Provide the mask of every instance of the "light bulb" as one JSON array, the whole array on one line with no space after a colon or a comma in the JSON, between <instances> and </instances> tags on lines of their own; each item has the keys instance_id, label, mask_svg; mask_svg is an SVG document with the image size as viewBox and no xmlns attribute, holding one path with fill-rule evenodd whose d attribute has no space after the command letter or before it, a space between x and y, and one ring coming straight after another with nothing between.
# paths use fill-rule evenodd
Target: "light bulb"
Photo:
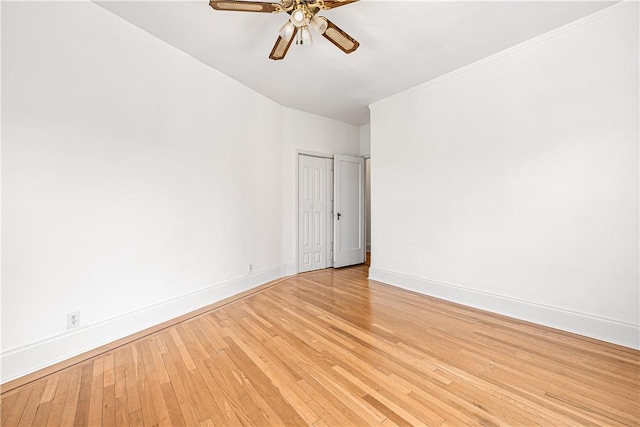
<instances>
[{"instance_id":1,"label":"light bulb","mask_svg":"<svg viewBox=\"0 0 640 427\"><path fill-rule=\"evenodd\" d=\"M296 10L292 12L290 19L291 23L297 27L301 27L305 25L306 23L306 19L304 11L300 9L296 9Z\"/></svg>"}]
</instances>

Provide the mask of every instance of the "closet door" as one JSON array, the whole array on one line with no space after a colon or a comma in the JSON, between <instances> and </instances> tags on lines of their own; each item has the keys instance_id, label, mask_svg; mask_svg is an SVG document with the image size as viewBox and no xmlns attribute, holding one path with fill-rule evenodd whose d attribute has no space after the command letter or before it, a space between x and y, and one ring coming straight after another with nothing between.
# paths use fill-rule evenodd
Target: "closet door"
<instances>
[{"instance_id":1,"label":"closet door","mask_svg":"<svg viewBox=\"0 0 640 427\"><path fill-rule=\"evenodd\" d=\"M365 255L365 246L364 177L364 158L335 154L334 159L334 239L333 264L335 268L364 263Z\"/></svg>"},{"instance_id":2,"label":"closet door","mask_svg":"<svg viewBox=\"0 0 640 427\"><path fill-rule=\"evenodd\" d=\"M330 208L329 173L331 169L331 159L299 155L298 175L299 183L298 189L299 193L298 198L298 273L327 268L331 264L329 257L328 226L330 222L329 216Z\"/></svg>"}]
</instances>

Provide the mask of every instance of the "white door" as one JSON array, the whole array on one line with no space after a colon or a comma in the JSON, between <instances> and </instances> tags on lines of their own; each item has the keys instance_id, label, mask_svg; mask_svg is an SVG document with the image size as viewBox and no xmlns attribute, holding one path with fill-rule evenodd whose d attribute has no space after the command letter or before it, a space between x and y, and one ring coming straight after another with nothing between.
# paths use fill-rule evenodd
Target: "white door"
<instances>
[{"instance_id":1,"label":"white door","mask_svg":"<svg viewBox=\"0 0 640 427\"><path fill-rule=\"evenodd\" d=\"M365 244L364 181L364 158L341 155L334 155L334 264L334 268L363 263L365 259Z\"/></svg>"},{"instance_id":2,"label":"white door","mask_svg":"<svg viewBox=\"0 0 640 427\"><path fill-rule=\"evenodd\" d=\"M329 185L330 181L331 159L299 155L298 175L299 181L298 189L299 193L298 242L298 272L304 272L331 267L329 230L331 225L330 213L331 209Z\"/></svg>"}]
</instances>

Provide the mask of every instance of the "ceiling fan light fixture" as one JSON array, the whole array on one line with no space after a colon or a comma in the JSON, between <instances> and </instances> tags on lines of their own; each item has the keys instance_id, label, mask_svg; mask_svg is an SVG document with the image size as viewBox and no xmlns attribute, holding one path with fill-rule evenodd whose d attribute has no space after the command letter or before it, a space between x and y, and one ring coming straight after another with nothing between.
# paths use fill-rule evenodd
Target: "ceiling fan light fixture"
<instances>
[{"instance_id":1,"label":"ceiling fan light fixture","mask_svg":"<svg viewBox=\"0 0 640 427\"><path fill-rule=\"evenodd\" d=\"M280 36L287 41L291 40L292 37L296 28L292 22L288 21L280 28L279 33Z\"/></svg>"},{"instance_id":2,"label":"ceiling fan light fixture","mask_svg":"<svg viewBox=\"0 0 640 427\"><path fill-rule=\"evenodd\" d=\"M209 0L209 6L215 10L228 11L255 12L274 14L286 12L289 16L287 21L278 31L278 38L268 58L275 60L283 60L294 39L297 45L310 45L314 43L309 27L313 28L314 31L328 40L346 54L352 53L359 47L359 43L348 34L339 28L325 17L315 15L321 11L335 8L359 1L360 0Z\"/></svg>"},{"instance_id":3,"label":"ceiling fan light fixture","mask_svg":"<svg viewBox=\"0 0 640 427\"><path fill-rule=\"evenodd\" d=\"M313 40L311 34L308 27L306 26L301 29L301 45L311 45L313 44Z\"/></svg>"},{"instance_id":4,"label":"ceiling fan light fixture","mask_svg":"<svg viewBox=\"0 0 640 427\"><path fill-rule=\"evenodd\" d=\"M327 29L328 25L326 19L322 17L314 16L313 16L310 21L310 25L314 30L317 33L321 35L324 34Z\"/></svg>"}]
</instances>

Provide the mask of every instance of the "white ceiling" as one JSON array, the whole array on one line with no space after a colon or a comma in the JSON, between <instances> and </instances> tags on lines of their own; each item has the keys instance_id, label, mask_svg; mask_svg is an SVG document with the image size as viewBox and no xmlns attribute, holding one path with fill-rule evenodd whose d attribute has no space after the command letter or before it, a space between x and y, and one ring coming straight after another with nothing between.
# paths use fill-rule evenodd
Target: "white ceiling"
<instances>
[{"instance_id":1,"label":"white ceiling","mask_svg":"<svg viewBox=\"0 0 640 427\"><path fill-rule=\"evenodd\" d=\"M321 36L315 35L313 46L292 45L284 61L271 61L268 56L276 40L278 30L289 16L285 14L275 14L216 11L209 7L208 0L192 1L101 1L97 3L128 21L282 105L357 125L369 124L369 104L486 57L611 5L611 1L389 1L364 0L320 13L362 43L356 52L346 55Z\"/></svg>"}]
</instances>

